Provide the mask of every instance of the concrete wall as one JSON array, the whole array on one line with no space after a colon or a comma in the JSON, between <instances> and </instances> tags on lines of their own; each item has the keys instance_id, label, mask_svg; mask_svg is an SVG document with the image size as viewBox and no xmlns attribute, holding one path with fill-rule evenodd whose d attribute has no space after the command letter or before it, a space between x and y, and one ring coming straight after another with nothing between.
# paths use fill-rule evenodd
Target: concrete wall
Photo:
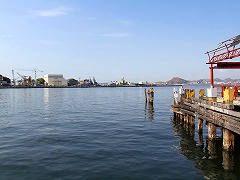
<instances>
[{"instance_id":1,"label":"concrete wall","mask_svg":"<svg viewBox=\"0 0 240 180\"><path fill-rule=\"evenodd\" d=\"M61 74L49 74L44 76L45 84L51 86L67 86L67 80L63 78L63 75Z\"/></svg>"}]
</instances>

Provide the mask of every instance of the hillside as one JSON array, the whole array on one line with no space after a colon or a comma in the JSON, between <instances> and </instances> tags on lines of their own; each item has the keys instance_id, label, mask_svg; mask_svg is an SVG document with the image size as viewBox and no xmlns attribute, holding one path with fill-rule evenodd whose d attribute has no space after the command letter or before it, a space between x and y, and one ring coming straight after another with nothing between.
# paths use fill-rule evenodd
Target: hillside
<instances>
[{"instance_id":1,"label":"hillside","mask_svg":"<svg viewBox=\"0 0 240 180\"><path fill-rule=\"evenodd\" d=\"M188 81L178 77L173 77L172 79L167 81L166 84L169 85L183 84L187 84L191 81Z\"/></svg>"}]
</instances>

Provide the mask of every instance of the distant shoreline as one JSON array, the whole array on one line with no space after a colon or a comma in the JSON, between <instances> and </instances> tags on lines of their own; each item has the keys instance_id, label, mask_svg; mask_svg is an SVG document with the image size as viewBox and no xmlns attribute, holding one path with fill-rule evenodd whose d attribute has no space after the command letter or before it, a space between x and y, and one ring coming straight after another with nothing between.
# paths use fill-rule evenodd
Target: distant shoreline
<instances>
[{"instance_id":1,"label":"distant shoreline","mask_svg":"<svg viewBox=\"0 0 240 180\"><path fill-rule=\"evenodd\" d=\"M37 87L31 86L14 86L16 87L10 86L0 86L0 89L21 89L38 88L121 88L121 87L125 88L130 87L130 88L135 87L146 87L144 88L151 87L172 87L179 86L196 85L206 85L204 84L178 84L174 85L151 85L135 86L81 86L83 87L79 86L35 86Z\"/></svg>"}]
</instances>

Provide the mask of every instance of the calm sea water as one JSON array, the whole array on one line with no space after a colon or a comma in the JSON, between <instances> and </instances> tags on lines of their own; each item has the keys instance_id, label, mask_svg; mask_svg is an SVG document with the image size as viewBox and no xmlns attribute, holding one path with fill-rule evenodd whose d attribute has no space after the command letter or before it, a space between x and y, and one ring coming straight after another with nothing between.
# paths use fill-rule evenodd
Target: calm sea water
<instances>
[{"instance_id":1,"label":"calm sea water","mask_svg":"<svg viewBox=\"0 0 240 180\"><path fill-rule=\"evenodd\" d=\"M224 157L230 157L230 161L224 163L220 136L216 142L212 152L206 139L207 132L205 126L203 137L198 137L198 133L192 128L187 128L174 122L170 106L173 101L173 87L155 87L155 97L153 106L145 105L144 98L144 88L93 88L81 89L77 88L27 89L0 89L0 179L236 179L240 176L239 157L238 153ZM201 89L197 85L196 89Z\"/></svg>"}]
</instances>

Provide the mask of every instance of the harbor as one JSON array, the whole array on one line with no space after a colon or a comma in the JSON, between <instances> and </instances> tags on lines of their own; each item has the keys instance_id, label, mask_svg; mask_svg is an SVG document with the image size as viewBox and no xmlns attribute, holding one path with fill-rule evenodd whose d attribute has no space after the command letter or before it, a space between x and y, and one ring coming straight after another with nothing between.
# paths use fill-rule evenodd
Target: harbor
<instances>
[{"instance_id":1,"label":"harbor","mask_svg":"<svg viewBox=\"0 0 240 180\"><path fill-rule=\"evenodd\" d=\"M131 1L127 0L117 1L102 0L84 1L34 1L2 0L0 8L0 19L2 26L0 33L1 62L0 75L0 156L0 179L56 179L67 180L71 179L128 180L169 180L173 179L194 180L238 180L240 176L240 38L239 28L240 23L235 12L239 11L240 1L167 1L151 0Z\"/></svg>"}]
</instances>

